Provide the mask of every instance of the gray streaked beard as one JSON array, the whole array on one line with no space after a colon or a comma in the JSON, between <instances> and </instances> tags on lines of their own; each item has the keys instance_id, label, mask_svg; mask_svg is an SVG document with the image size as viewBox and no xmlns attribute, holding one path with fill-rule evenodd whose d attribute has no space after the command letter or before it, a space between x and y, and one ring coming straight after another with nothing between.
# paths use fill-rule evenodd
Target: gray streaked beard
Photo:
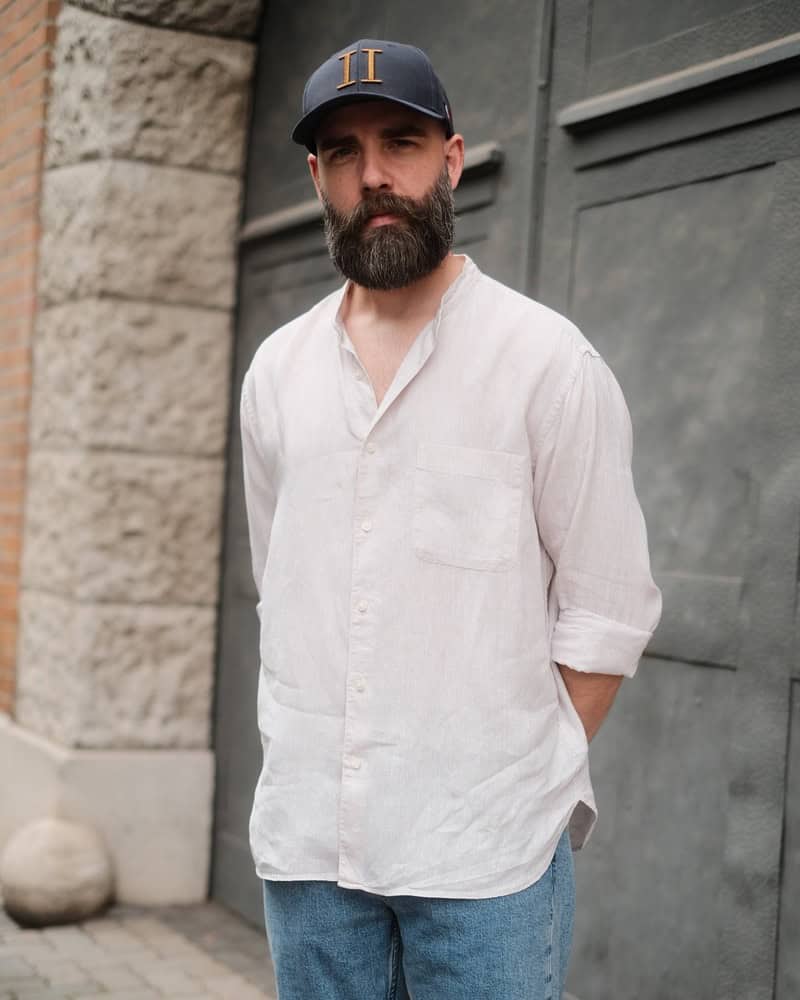
<instances>
[{"instance_id":1,"label":"gray streaked beard","mask_svg":"<svg viewBox=\"0 0 800 1000\"><path fill-rule=\"evenodd\" d=\"M405 287L426 276L438 267L450 251L454 240L455 206L448 173L445 167L428 193L419 200L387 193L380 194L364 199L351 213L338 213L323 194L323 208L325 235L329 252L335 266L346 278L368 289L391 290ZM364 227L374 214L395 214L400 221L370 229Z\"/></svg>"}]
</instances>

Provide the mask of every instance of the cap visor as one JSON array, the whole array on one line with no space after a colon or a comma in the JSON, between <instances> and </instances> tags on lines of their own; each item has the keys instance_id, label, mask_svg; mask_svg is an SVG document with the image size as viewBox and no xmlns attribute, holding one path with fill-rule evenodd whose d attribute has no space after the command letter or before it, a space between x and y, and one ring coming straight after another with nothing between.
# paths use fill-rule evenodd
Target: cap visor
<instances>
[{"instance_id":1,"label":"cap visor","mask_svg":"<svg viewBox=\"0 0 800 1000\"><path fill-rule=\"evenodd\" d=\"M322 104L306 115L296 124L291 134L292 141L305 146L312 152L316 152L315 135L323 118L338 107L350 104L371 101L382 101L400 105L413 110L435 120L443 122L449 131L449 124L445 115L438 115L428 109L404 100L384 95L356 93L336 97Z\"/></svg>"}]
</instances>

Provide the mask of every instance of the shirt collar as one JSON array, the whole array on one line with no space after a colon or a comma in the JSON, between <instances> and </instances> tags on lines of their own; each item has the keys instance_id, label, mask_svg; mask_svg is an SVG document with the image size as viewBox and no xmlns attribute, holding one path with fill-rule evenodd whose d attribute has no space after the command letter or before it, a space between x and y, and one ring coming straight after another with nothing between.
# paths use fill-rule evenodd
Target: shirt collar
<instances>
[{"instance_id":1,"label":"shirt collar","mask_svg":"<svg viewBox=\"0 0 800 1000\"><path fill-rule=\"evenodd\" d=\"M444 316L461 297L463 292L481 273L478 267L467 254L460 254L464 259L463 267L458 275L444 292L438 308L432 322L434 335L438 330L439 324ZM340 289L332 297L332 319L337 335L340 346L347 347L350 342L341 318L341 310L345 297L352 283L349 278Z\"/></svg>"}]
</instances>

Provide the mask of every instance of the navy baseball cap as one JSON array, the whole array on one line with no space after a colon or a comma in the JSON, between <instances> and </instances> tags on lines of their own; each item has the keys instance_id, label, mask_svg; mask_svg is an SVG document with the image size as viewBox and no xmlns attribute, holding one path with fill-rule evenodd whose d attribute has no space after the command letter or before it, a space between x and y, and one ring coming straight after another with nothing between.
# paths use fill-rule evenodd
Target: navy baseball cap
<instances>
[{"instance_id":1,"label":"navy baseball cap","mask_svg":"<svg viewBox=\"0 0 800 1000\"><path fill-rule=\"evenodd\" d=\"M344 104L378 99L391 101L442 121L448 138L454 134L451 109L444 89L425 53L417 47L390 41L363 39L349 45L333 55L314 71L307 81L303 94L302 117L293 129L292 139L316 153L315 134L322 119L328 112Z\"/></svg>"}]
</instances>

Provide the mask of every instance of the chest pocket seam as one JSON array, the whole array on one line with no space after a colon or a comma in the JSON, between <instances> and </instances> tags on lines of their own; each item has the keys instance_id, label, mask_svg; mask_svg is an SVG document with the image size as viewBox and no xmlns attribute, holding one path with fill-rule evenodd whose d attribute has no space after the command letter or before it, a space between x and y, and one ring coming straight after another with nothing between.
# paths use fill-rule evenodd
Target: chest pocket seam
<instances>
[{"instance_id":1,"label":"chest pocket seam","mask_svg":"<svg viewBox=\"0 0 800 1000\"><path fill-rule=\"evenodd\" d=\"M523 476L528 457L515 453L420 442L418 446L414 482L413 543L415 554L424 561L470 569L497 572L506 571L517 561L518 555Z\"/></svg>"}]
</instances>

